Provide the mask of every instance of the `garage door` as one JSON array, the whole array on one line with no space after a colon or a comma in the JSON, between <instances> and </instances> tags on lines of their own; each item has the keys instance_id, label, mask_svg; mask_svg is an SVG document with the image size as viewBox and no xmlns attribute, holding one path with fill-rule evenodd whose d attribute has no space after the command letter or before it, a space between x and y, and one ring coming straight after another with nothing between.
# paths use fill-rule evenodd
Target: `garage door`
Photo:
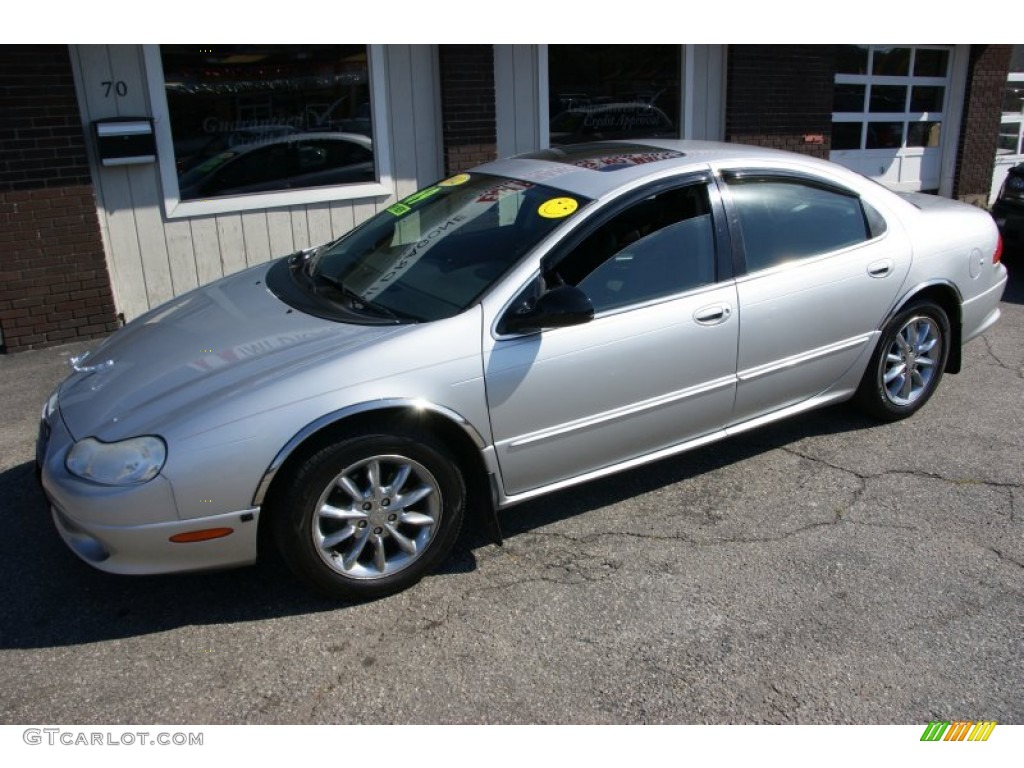
<instances>
[{"instance_id":1,"label":"garage door","mask_svg":"<svg viewBox=\"0 0 1024 768\"><path fill-rule=\"evenodd\" d=\"M948 46L899 46L841 45L837 50L833 111L831 160L875 179L892 188L909 191L936 191L939 186L944 120L948 106L951 77L952 48Z\"/></svg>"}]
</instances>

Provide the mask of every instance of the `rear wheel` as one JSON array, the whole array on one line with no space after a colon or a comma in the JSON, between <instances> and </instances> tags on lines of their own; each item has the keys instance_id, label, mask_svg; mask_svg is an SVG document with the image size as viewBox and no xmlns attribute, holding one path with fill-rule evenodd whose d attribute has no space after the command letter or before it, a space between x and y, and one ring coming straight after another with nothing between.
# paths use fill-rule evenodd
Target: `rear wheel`
<instances>
[{"instance_id":1,"label":"rear wheel","mask_svg":"<svg viewBox=\"0 0 1024 768\"><path fill-rule=\"evenodd\" d=\"M886 325L856 395L857 403L866 413L881 420L892 421L908 417L922 407L933 394L941 378L947 361L951 336L949 320L944 310L933 302L921 301L912 304L893 317Z\"/></svg>"},{"instance_id":2,"label":"rear wheel","mask_svg":"<svg viewBox=\"0 0 1024 768\"><path fill-rule=\"evenodd\" d=\"M271 517L280 551L293 571L310 586L334 598L369 599L391 594L411 586L440 563L453 546L462 523L465 500L465 483L459 468L446 449L431 436L424 434L365 434L323 448L294 469L272 501Z\"/></svg>"}]
</instances>

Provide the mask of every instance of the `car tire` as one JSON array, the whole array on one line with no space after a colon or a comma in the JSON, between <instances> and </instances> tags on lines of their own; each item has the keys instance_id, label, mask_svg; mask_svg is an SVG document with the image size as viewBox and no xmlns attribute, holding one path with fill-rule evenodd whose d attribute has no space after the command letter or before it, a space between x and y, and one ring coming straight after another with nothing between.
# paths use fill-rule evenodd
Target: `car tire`
<instances>
[{"instance_id":1,"label":"car tire","mask_svg":"<svg viewBox=\"0 0 1024 768\"><path fill-rule=\"evenodd\" d=\"M948 317L940 305L927 301L916 301L897 313L884 327L878 344L871 358L855 397L857 404L866 414L883 421L894 421L908 417L921 408L933 395L941 379L948 358L951 335Z\"/></svg>"},{"instance_id":2,"label":"car tire","mask_svg":"<svg viewBox=\"0 0 1024 768\"><path fill-rule=\"evenodd\" d=\"M389 595L411 586L439 565L456 542L463 520L466 495L465 481L458 465L446 448L429 434L403 433L358 435L320 449L292 470L271 500L271 519L278 548L292 571L309 586L331 598L349 600L369 600Z\"/></svg>"}]
</instances>

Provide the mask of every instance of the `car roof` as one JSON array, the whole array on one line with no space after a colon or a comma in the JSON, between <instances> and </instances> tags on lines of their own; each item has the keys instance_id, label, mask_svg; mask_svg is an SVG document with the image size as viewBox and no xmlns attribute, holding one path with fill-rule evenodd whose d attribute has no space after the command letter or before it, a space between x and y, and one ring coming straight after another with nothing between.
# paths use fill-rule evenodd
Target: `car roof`
<instances>
[{"instance_id":1,"label":"car roof","mask_svg":"<svg viewBox=\"0 0 1024 768\"><path fill-rule=\"evenodd\" d=\"M639 139L634 140L591 142L544 149L488 163L471 169L476 172L505 176L524 181L548 185L579 196L596 199L633 182L674 170L680 172L706 170L711 163L739 161L754 166L761 162L777 165L780 161L798 167L828 169L834 174L838 167L809 156L762 147L722 142L664 139Z\"/></svg>"}]
</instances>

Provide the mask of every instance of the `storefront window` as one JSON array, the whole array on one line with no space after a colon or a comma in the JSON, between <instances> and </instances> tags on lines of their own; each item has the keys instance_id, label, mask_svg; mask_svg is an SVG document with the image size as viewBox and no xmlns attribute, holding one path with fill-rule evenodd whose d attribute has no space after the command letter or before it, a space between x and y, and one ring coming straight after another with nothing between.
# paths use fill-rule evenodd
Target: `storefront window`
<instances>
[{"instance_id":1,"label":"storefront window","mask_svg":"<svg viewBox=\"0 0 1024 768\"><path fill-rule=\"evenodd\" d=\"M378 179L374 155L368 52L366 45L162 45L160 54L180 200L186 201L278 191L373 182Z\"/></svg>"},{"instance_id":2,"label":"storefront window","mask_svg":"<svg viewBox=\"0 0 1024 768\"><path fill-rule=\"evenodd\" d=\"M681 80L681 45L549 45L548 50L550 142L553 146L598 140L637 138L679 138L679 127Z\"/></svg>"}]
</instances>

